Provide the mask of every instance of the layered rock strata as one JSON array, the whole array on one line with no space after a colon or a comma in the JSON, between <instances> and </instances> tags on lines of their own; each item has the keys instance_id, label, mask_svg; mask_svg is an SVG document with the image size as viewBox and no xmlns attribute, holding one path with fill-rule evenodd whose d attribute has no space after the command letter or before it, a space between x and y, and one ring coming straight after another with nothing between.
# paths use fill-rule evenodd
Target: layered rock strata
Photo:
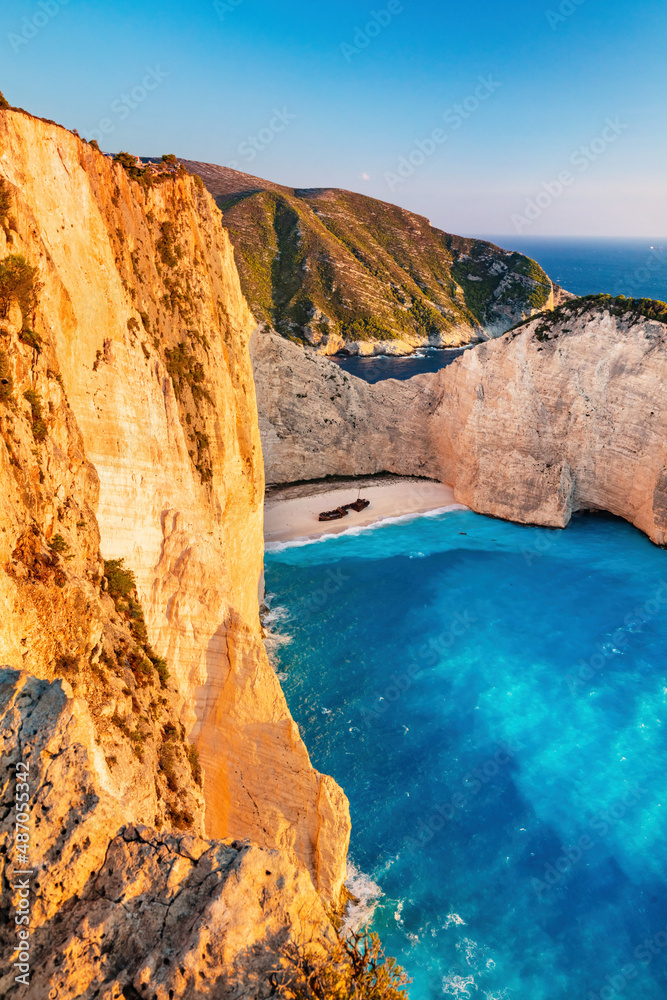
<instances>
[{"instance_id":1,"label":"layered rock strata","mask_svg":"<svg viewBox=\"0 0 667 1000\"><path fill-rule=\"evenodd\" d=\"M259 331L253 337L251 347L257 391L260 429L264 452L267 483L275 484L317 479L332 475L355 476L386 472L435 478L439 459L428 430L437 403L428 377L421 376L402 382L392 380L371 385L349 374L332 362L285 340L277 334Z\"/></svg>"}]
</instances>

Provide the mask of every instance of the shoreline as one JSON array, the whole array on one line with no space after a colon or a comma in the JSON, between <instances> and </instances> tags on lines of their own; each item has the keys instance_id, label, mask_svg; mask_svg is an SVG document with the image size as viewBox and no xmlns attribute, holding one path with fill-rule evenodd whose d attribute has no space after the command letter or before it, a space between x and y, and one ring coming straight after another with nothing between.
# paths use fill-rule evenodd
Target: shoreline
<instances>
[{"instance_id":1,"label":"shoreline","mask_svg":"<svg viewBox=\"0 0 667 1000\"><path fill-rule=\"evenodd\" d=\"M367 528L384 521L448 510L467 510L465 506L456 503L452 487L434 481L410 477L369 477L331 484L320 482L277 488L267 494L264 515L264 538L266 547L298 541L313 541L329 535L337 535L356 528ZM347 517L331 522L318 522L319 513L355 500L359 492L363 498L370 500L370 506L361 512L350 511Z\"/></svg>"},{"instance_id":2,"label":"shoreline","mask_svg":"<svg viewBox=\"0 0 667 1000\"><path fill-rule=\"evenodd\" d=\"M450 345L442 346L444 345L423 344L416 347L408 353L388 353L384 351L377 353L373 352L367 354L358 352L354 353L344 348L332 354L323 354L319 356L332 360L347 360L353 358L368 360L375 360L386 359L391 360L412 358L421 351L429 350L442 351L464 351L480 345L486 340L481 340L457 346Z\"/></svg>"}]
</instances>

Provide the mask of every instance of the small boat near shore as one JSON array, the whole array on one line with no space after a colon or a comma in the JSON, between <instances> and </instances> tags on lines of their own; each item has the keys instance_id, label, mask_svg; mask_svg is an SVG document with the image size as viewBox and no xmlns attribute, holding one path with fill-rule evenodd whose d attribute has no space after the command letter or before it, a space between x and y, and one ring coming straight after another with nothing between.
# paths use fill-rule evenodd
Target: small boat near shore
<instances>
[{"instance_id":1,"label":"small boat near shore","mask_svg":"<svg viewBox=\"0 0 667 1000\"><path fill-rule=\"evenodd\" d=\"M361 512L370 506L370 501L358 497L357 500L348 504L342 505L334 510L320 513L319 518L319 522L327 522L341 519L349 515L349 511L353 510L357 512Z\"/></svg>"},{"instance_id":2,"label":"small boat near shore","mask_svg":"<svg viewBox=\"0 0 667 1000\"><path fill-rule=\"evenodd\" d=\"M345 505L346 508L354 510L357 512L361 512L369 506L370 506L370 501L363 499L358 498L355 502Z\"/></svg>"},{"instance_id":3,"label":"small boat near shore","mask_svg":"<svg viewBox=\"0 0 667 1000\"><path fill-rule=\"evenodd\" d=\"M319 518L319 522L333 521L348 516L349 512L346 508L340 507L332 511L324 512L320 513Z\"/></svg>"}]
</instances>

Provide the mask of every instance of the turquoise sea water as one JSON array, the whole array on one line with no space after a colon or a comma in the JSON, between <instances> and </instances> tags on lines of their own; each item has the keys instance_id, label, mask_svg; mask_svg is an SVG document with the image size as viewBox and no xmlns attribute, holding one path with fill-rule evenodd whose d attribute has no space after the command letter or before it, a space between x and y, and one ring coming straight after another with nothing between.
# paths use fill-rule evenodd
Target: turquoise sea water
<instances>
[{"instance_id":1,"label":"turquoise sea water","mask_svg":"<svg viewBox=\"0 0 667 1000\"><path fill-rule=\"evenodd\" d=\"M291 638L276 653L286 695L317 768L334 776L350 797L353 825L350 857L359 874L354 885L381 891L373 920L386 945L413 977L410 998L470 997L485 1000L657 999L667 997L667 556L631 526L613 519L580 517L565 532L519 527L463 511L422 518L267 553L266 570L274 628Z\"/></svg>"}]
</instances>

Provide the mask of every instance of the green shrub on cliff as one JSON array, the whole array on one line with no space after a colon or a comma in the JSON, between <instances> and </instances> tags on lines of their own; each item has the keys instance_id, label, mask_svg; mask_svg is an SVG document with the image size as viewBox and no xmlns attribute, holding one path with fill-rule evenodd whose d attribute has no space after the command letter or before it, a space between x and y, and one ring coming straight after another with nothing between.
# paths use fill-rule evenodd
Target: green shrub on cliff
<instances>
[{"instance_id":1,"label":"green shrub on cliff","mask_svg":"<svg viewBox=\"0 0 667 1000\"><path fill-rule=\"evenodd\" d=\"M36 442L42 443L47 438L47 427L43 417L43 411L40 398L34 390L29 390L24 393L24 397L31 407L31 419L33 436Z\"/></svg>"},{"instance_id":2,"label":"green shrub on cliff","mask_svg":"<svg viewBox=\"0 0 667 1000\"><path fill-rule=\"evenodd\" d=\"M0 317L7 318L12 301L18 302L24 320L36 309L39 284L37 280L37 268L30 265L21 254L10 254L0 262Z\"/></svg>"},{"instance_id":3,"label":"green shrub on cliff","mask_svg":"<svg viewBox=\"0 0 667 1000\"><path fill-rule=\"evenodd\" d=\"M172 222L167 221L162 223L161 228L161 234L156 244L156 248L163 263L173 269L177 264L182 255L182 251L176 240L175 233L175 228Z\"/></svg>"},{"instance_id":4,"label":"green shrub on cliff","mask_svg":"<svg viewBox=\"0 0 667 1000\"><path fill-rule=\"evenodd\" d=\"M190 350L186 342L182 341L174 349L165 349L165 358L167 370L172 379L176 394L182 401L185 386L189 388L196 407L201 400L205 400L212 406L213 400L204 385L205 379L205 374L203 365Z\"/></svg>"},{"instance_id":5,"label":"green shrub on cliff","mask_svg":"<svg viewBox=\"0 0 667 1000\"><path fill-rule=\"evenodd\" d=\"M142 606L136 595L136 579L133 572L124 565L124 559L104 560L104 573L107 583L107 592L114 602L117 612L127 620L133 637L138 645L138 650L130 654L129 661L137 679L143 681L151 674L151 665L157 674L162 688L166 688L170 676L166 660L155 652L150 644Z\"/></svg>"},{"instance_id":6,"label":"green shrub on cliff","mask_svg":"<svg viewBox=\"0 0 667 1000\"><path fill-rule=\"evenodd\" d=\"M9 185L4 179L0 179L0 220L4 220L8 214L11 206L10 198Z\"/></svg>"},{"instance_id":7,"label":"green shrub on cliff","mask_svg":"<svg viewBox=\"0 0 667 1000\"><path fill-rule=\"evenodd\" d=\"M19 340L23 343L29 346L38 353L41 353L42 343L41 339L36 332L25 326L19 333Z\"/></svg>"},{"instance_id":8,"label":"green shrub on cliff","mask_svg":"<svg viewBox=\"0 0 667 1000\"><path fill-rule=\"evenodd\" d=\"M190 745L188 749L188 761L190 765L192 776L195 783L201 787L203 775L199 756L199 752L196 746Z\"/></svg>"},{"instance_id":9,"label":"green shrub on cliff","mask_svg":"<svg viewBox=\"0 0 667 1000\"><path fill-rule=\"evenodd\" d=\"M160 749L158 758L160 768L166 779L169 790L175 792L179 790L179 785L175 767L175 752L173 744L170 740L165 740Z\"/></svg>"},{"instance_id":10,"label":"green shrub on cliff","mask_svg":"<svg viewBox=\"0 0 667 1000\"><path fill-rule=\"evenodd\" d=\"M146 645L145 648L147 655L158 675L161 687L166 689L167 685L167 681L170 676L166 660L162 657L155 653L150 645Z\"/></svg>"},{"instance_id":11,"label":"green shrub on cliff","mask_svg":"<svg viewBox=\"0 0 667 1000\"><path fill-rule=\"evenodd\" d=\"M10 363L7 353L4 349L0 348L0 402L6 405L10 403L13 397L13 390L14 386Z\"/></svg>"},{"instance_id":12,"label":"green shrub on cliff","mask_svg":"<svg viewBox=\"0 0 667 1000\"><path fill-rule=\"evenodd\" d=\"M131 177L135 179L139 179L143 172L143 168L138 166L136 157L128 152L122 151L113 156L113 162L120 164Z\"/></svg>"},{"instance_id":13,"label":"green shrub on cliff","mask_svg":"<svg viewBox=\"0 0 667 1000\"><path fill-rule=\"evenodd\" d=\"M136 590L136 580L133 572L125 567L123 559L104 560L105 577L108 583L108 592L116 604L119 598L126 598Z\"/></svg>"},{"instance_id":14,"label":"green shrub on cliff","mask_svg":"<svg viewBox=\"0 0 667 1000\"><path fill-rule=\"evenodd\" d=\"M58 554L65 554L69 549L69 545L61 534L56 534L49 543L49 546L52 551Z\"/></svg>"},{"instance_id":15,"label":"green shrub on cliff","mask_svg":"<svg viewBox=\"0 0 667 1000\"><path fill-rule=\"evenodd\" d=\"M0 110L2 110L10 108L10 105L0 90Z\"/></svg>"}]
</instances>

